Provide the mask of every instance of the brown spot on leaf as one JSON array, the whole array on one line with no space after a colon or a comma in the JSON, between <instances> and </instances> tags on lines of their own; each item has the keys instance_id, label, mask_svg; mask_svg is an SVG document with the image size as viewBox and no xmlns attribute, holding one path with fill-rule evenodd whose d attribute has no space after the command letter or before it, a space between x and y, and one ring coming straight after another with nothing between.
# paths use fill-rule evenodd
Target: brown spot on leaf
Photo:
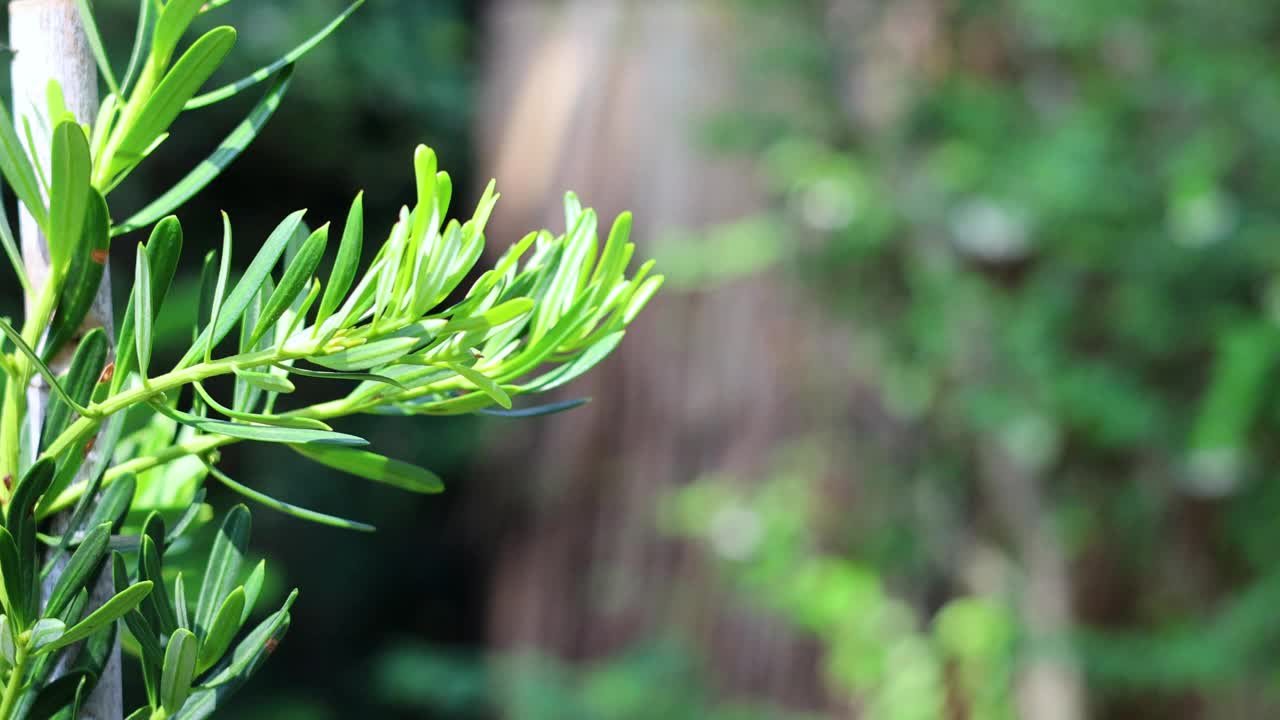
<instances>
[{"instance_id":1,"label":"brown spot on leaf","mask_svg":"<svg viewBox=\"0 0 1280 720\"><path fill-rule=\"evenodd\" d=\"M98 264L105 264L108 258L108 251L104 249L96 249L91 252L91 259Z\"/></svg>"},{"instance_id":2,"label":"brown spot on leaf","mask_svg":"<svg viewBox=\"0 0 1280 720\"><path fill-rule=\"evenodd\" d=\"M115 365L113 361L108 363L102 371L98 380L99 384L110 382L113 378L115 369Z\"/></svg>"}]
</instances>

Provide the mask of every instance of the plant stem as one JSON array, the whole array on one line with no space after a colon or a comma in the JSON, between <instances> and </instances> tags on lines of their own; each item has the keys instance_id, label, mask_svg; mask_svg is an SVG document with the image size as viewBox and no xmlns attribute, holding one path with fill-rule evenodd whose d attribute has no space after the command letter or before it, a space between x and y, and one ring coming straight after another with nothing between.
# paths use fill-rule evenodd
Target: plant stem
<instances>
[{"instance_id":1,"label":"plant stem","mask_svg":"<svg viewBox=\"0 0 1280 720\"><path fill-rule=\"evenodd\" d=\"M25 670L27 655L27 651L24 643L19 643L16 649L15 662L8 682L5 687L3 697L0 701L0 720L6 720L11 717L12 711L22 688L21 680Z\"/></svg>"}]
</instances>

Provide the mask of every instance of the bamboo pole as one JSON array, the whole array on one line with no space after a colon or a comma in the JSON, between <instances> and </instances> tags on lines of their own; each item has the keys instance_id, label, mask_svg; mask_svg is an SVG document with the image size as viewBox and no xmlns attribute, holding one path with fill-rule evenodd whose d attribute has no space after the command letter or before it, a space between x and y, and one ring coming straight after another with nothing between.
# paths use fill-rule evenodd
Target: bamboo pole
<instances>
[{"instance_id":1,"label":"bamboo pole","mask_svg":"<svg viewBox=\"0 0 1280 720\"><path fill-rule=\"evenodd\" d=\"M35 159L44 169L49 167L52 128L47 116L46 89L51 78L61 85L68 108L81 123L93 123L98 105L98 82L97 69L74 0L9 0L10 46L14 53L11 70L14 117L21 135L29 123L34 141ZM123 717L122 689L118 643L94 691L81 709L81 717L97 720L116 720ZM45 241L29 213L19 210L19 230L25 268L34 290L42 287L48 276L48 255ZM37 374L28 393L27 417L29 442L37 443L48 397L48 389ZM104 276L95 302L86 319L82 332L95 327L105 327L110 338L112 321L109 270ZM112 590L110 576L103 572L90 597L91 608L110 597ZM67 358L61 358L53 364L57 370ZM28 311L35 297L27 297ZM50 576L50 583L56 579L57 571Z\"/></svg>"}]
</instances>

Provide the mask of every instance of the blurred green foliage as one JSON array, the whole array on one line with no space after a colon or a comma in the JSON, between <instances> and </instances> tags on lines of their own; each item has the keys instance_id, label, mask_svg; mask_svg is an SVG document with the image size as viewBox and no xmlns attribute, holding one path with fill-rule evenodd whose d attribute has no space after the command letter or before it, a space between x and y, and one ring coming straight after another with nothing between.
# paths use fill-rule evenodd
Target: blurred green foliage
<instances>
[{"instance_id":1,"label":"blurred green foliage","mask_svg":"<svg viewBox=\"0 0 1280 720\"><path fill-rule=\"evenodd\" d=\"M720 152L756 154L776 207L725 230L759 257L775 257L800 282L820 287L817 298L850 339L849 357L828 361L851 383L872 388L893 433L909 436L912 452L886 457L881 433L864 439L846 427L863 494L836 537L856 551L828 570L824 592L860 598L833 602L858 616L891 597L882 587L944 587L941 607L907 606L941 633L956 616L1016 618L1014 596L970 606L952 545L970 533L1014 556L982 458L992 450L1010 458L1022 481L1037 484L1055 534L1067 547L1080 626L1073 639L1102 717L1203 717L1262 716L1276 710L1275 591L1276 435L1280 209L1277 204L1280 86L1274 55L1280 6L1261 2L1127 0L1107 2L824 3L741 0L736 5L758 46L749 53L740 96L760 99L711 119L705 133ZM686 285L715 278L724 268L715 251L671 254L665 267ZM943 632L980 648L1005 636L1007 628ZM839 664L847 634L828 641L829 663ZM862 661L886 649L885 641L863 640ZM1204 710L1170 710L1186 697L1200 697ZM761 247L759 227L789 228ZM763 542L757 554L770 557L791 542ZM796 507L813 489L767 507ZM780 612L805 627L805 617L781 602ZM879 689L865 682L857 687L874 705ZM763 560L754 560L734 572L750 575ZM720 493L712 483L689 493Z\"/></svg>"}]
</instances>

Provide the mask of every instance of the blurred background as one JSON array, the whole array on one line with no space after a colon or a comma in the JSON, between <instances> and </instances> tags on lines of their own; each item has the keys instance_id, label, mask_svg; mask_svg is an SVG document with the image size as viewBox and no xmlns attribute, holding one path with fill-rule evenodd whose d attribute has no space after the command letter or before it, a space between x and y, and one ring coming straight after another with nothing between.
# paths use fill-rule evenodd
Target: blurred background
<instances>
[{"instance_id":1,"label":"blurred background","mask_svg":"<svg viewBox=\"0 0 1280 720\"><path fill-rule=\"evenodd\" d=\"M594 401L568 414L532 419L357 419L347 425L385 452L437 470L450 488L441 496L414 497L293 463L271 447L238 446L223 463L240 480L290 501L377 524L377 535L348 534L255 509L254 549L272 560L274 592L302 589L289 638L226 717L319 720L356 717L543 720L817 718L915 719L1256 718L1280 716L1280 386L1274 381L1280 356L1280 4L1254 0L372 0L301 65L282 108L242 159L180 214L188 231L184 291L194 296L198 259L219 240L218 209L230 211L240 239L264 237L287 212L307 206L312 224L343 218L353 193L364 188L372 243L412 196L411 149L428 142L455 178L455 207L469 208L490 176L504 194L488 235L493 254L536 226L561 231L560 193L571 188L606 218L633 209L641 255L656 257L669 282L612 358L563 394ZM237 0L204 19L242 29L226 80L266 63L317 30L344 7L340 0ZM170 140L112 198L120 214L167 188L219 142L254 100L249 96L183 117ZM96 2L112 54L128 53L136 2ZM177 350L188 324L174 301L163 324ZM115 267L129 268L132 236L113 249ZM16 288L5 286L0 311L15 309ZM215 508L237 501L210 486Z\"/></svg>"}]
</instances>

